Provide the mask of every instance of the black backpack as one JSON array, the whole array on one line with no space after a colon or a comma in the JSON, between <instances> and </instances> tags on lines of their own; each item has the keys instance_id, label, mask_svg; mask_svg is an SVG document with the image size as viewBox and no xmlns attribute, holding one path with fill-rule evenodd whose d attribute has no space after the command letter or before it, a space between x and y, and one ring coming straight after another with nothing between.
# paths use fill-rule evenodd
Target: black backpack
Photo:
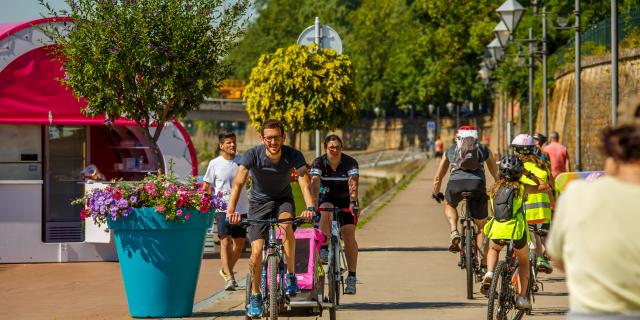
<instances>
[{"instance_id":1,"label":"black backpack","mask_svg":"<svg viewBox=\"0 0 640 320\"><path fill-rule=\"evenodd\" d=\"M514 215L513 210L514 202L514 198L518 190L513 186L506 186L498 189L494 196L493 202L494 216L495 219L500 222L506 222L513 219Z\"/></svg>"},{"instance_id":2,"label":"black backpack","mask_svg":"<svg viewBox=\"0 0 640 320\"><path fill-rule=\"evenodd\" d=\"M457 169L468 171L473 171L479 169L481 165L479 150L479 146L476 139L472 137L464 137L458 145L455 150L455 155L456 159L455 164Z\"/></svg>"}]
</instances>

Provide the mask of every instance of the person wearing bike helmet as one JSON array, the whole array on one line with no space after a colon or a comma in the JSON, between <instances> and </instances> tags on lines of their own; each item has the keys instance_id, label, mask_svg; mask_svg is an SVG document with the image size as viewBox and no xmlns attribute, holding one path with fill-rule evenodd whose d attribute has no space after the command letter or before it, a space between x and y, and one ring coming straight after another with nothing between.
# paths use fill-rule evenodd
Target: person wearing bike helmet
<instances>
[{"instance_id":1,"label":"person wearing bike helmet","mask_svg":"<svg viewBox=\"0 0 640 320\"><path fill-rule=\"evenodd\" d=\"M439 202L444 198L445 215L449 223L450 229L450 239L449 252L459 252L460 234L457 228L458 220L457 206L462 199L462 192L473 192L473 197L470 201L471 212L470 214L478 228L482 228L486 222L488 214L486 188L486 179L484 169L485 162L488 169L494 179L498 180L498 172L495 159L489 148L478 142L478 132L474 126L462 126L456 131L455 145L447 149L444 156L440 162L434 179L433 198ZM442 180L451 165L451 171L444 196L440 192ZM477 242L478 246L481 246L483 235L479 232ZM483 253L483 260L486 255Z\"/></svg>"},{"instance_id":2,"label":"person wearing bike helmet","mask_svg":"<svg viewBox=\"0 0 640 320\"><path fill-rule=\"evenodd\" d=\"M547 273L551 273L553 269L549 262L544 255L544 247L540 236L537 231L543 223L548 223L551 219L551 208L555 200L553 192L536 194L527 198L525 205L526 218L531 230L533 231L536 251L536 268L540 271ZM515 153L524 164L525 169L531 172L542 181L550 186L554 186L554 181L548 166L540 157L535 154L535 147L533 138L527 134L520 134L513 139L511 146ZM528 185L536 185L536 182L526 177L521 177L521 183Z\"/></svg>"},{"instance_id":3,"label":"person wearing bike helmet","mask_svg":"<svg viewBox=\"0 0 640 320\"><path fill-rule=\"evenodd\" d=\"M487 259L487 272L482 279L481 293L486 294L492 282L500 252L504 246L514 239L515 254L518 260L518 274L520 286L517 291L516 307L520 309L531 309L531 303L526 296L529 273L528 259L529 249L527 245L528 238L527 225L523 212L524 196L548 191L550 187L541 181L525 168L524 164L517 156L507 155L501 159L499 166L499 177L490 192L490 205L492 217L484 227L484 232L490 241ZM523 175L541 184L538 185L528 185L521 182Z\"/></svg>"},{"instance_id":4,"label":"person wearing bike helmet","mask_svg":"<svg viewBox=\"0 0 640 320\"><path fill-rule=\"evenodd\" d=\"M344 247L348 268L348 275L345 281L346 285L344 289L344 294L356 294L356 272L358 253L358 245L355 237L357 220L360 213L358 206L358 190L359 172L358 161L346 154L342 153L343 144L339 136L331 134L324 139L325 154L312 161L310 172L311 180L311 191L320 208L349 208L351 212L337 212L341 236L344 241ZM331 235L332 212L322 212L319 227L326 235ZM328 253L327 242L321 247L321 259L325 264L328 260Z\"/></svg>"}]
</instances>

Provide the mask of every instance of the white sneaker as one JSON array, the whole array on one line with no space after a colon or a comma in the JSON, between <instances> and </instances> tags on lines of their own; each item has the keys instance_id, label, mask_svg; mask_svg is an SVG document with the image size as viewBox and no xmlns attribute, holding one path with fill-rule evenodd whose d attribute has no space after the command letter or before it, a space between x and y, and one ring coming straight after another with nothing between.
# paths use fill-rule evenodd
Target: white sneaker
<instances>
[{"instance_id":1,"label":"white sneaker","mask_svg":"<svg viewBox=\"0 0 640 320\"><path fill-rule=\"evenodd\" d=\"M488 291L491 285L492 281L493 272L487 272L484 276L482 280L482 282L480 290L481 294L486 295L488 294Z\"/></svg>"},{"instance_id":2,"label":"white sneaker","mask_svg":"<svg viewBox=\"0 0 640 320\"><path fill-rule=\"evenodd\" d=\"M518 296L516 300L516 307L521 310L531 310L532 308L532 306L528 298L524 296Z\"/></svg>"},{"instance_id":3,"label":"white sneaker","mask_svg":"<svg viewBox=\"0 0 640 320\"><path fill-rule=\"evenodd\" d=\"M225 289L227 291L235 291L237 286L235 279L232 278L227 281L226 280Z\"/></svg>"}]
</instances>

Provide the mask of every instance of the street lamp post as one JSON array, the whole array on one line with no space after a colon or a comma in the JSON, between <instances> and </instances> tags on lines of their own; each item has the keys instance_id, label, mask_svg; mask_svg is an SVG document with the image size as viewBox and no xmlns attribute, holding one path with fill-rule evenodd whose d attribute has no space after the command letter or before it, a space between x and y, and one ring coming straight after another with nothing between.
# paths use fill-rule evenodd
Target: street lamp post
<instances>
[{"instance_id":1,"label":"street lamp post","mask_svg":"<svg viewBox=\"0 0 640 320\"><path fill-rule=\"evenodd\" d=\"M611 63L612 73L611 86L612 90L611 101L611 110L612 126L616 126L617 122L618 91L618 33L617 29L618 25L618 17L617 0L611 0Z\"/></svg>"},{"instance_id":2,"label":"street lamp post","mask_svg":"<svg viewBox=\"0 0 640 320\"><path fill-rule=\"evenodd\" d=\"M528 37L529 43L529 86L528 109L529 135L533 135L533 114L532 109L533 111L534 95L533 89L534 75L534 58L535 50L533 42L533 31L531 27L528 30L529 39Z\"/></svg>"},{"instance_id":3,"label":"street lamp post","mask_svg":"<svg viewBox=\"0 0 640 320\"><path fill-rule=\"evenodd\" d=\"M575 140L576 163L575 167L577 172L581 170L581 104L581 52L580 47L581 43L580 34L580 0L575 0L575 12L574 10L575 18L575 98L576 102L575 107L575 118L576 142Z\"/></svg>"}]
</instances>

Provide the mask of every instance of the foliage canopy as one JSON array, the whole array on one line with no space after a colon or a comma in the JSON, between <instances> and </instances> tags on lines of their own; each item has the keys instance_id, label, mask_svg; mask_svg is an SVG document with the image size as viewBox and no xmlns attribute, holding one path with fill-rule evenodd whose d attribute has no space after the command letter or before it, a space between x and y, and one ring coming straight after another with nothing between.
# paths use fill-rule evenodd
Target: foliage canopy
<instances>
[{"instance_id":1,"label":"foliage canopy","mask_svg":"<svg viewBox=\"0 0 640 320\"><path fill-rule=\"evenodd\" d=\"M273 54L263 54L260 58L258 64L252 71L249 82L243 94L247 102L247 111L252 122L257 130L266 119L274 119L282 121L286 129L296 132L317 129L330 130L351 124L357 120L357 97L351 60L345 55L338 55L331 49L318 49L314 46L294 45L276 50Z\"/></svg>"},{"instance_id":2,"label":"foliage canopy","mask_svg":"<svg viewBox=\"0 0 640 320\"><path fill-rule=\"evenodd\" d=\"M153 148L155 157L159 155L156 142L165 123L175 118L179 118L199 106L221 81L229 76L231 69L229 63L222 60L234 46L243 33L242 18L248 6L248 0L237 0L232 5L223 0L114 0L110 1L90 0L66 0L71 12L56 12L43 0L39 1L55 16L62 15L71 17L73 22L47 31L58 45L54 50L62 63L66 77L62 80L76 96L86 99L87 103L82 112L88 116L106 115L111 119L125 117L136 121L144 130ZM157 123L157 130L151 135L150 126Z\"/></svg>"}]
</instances>

